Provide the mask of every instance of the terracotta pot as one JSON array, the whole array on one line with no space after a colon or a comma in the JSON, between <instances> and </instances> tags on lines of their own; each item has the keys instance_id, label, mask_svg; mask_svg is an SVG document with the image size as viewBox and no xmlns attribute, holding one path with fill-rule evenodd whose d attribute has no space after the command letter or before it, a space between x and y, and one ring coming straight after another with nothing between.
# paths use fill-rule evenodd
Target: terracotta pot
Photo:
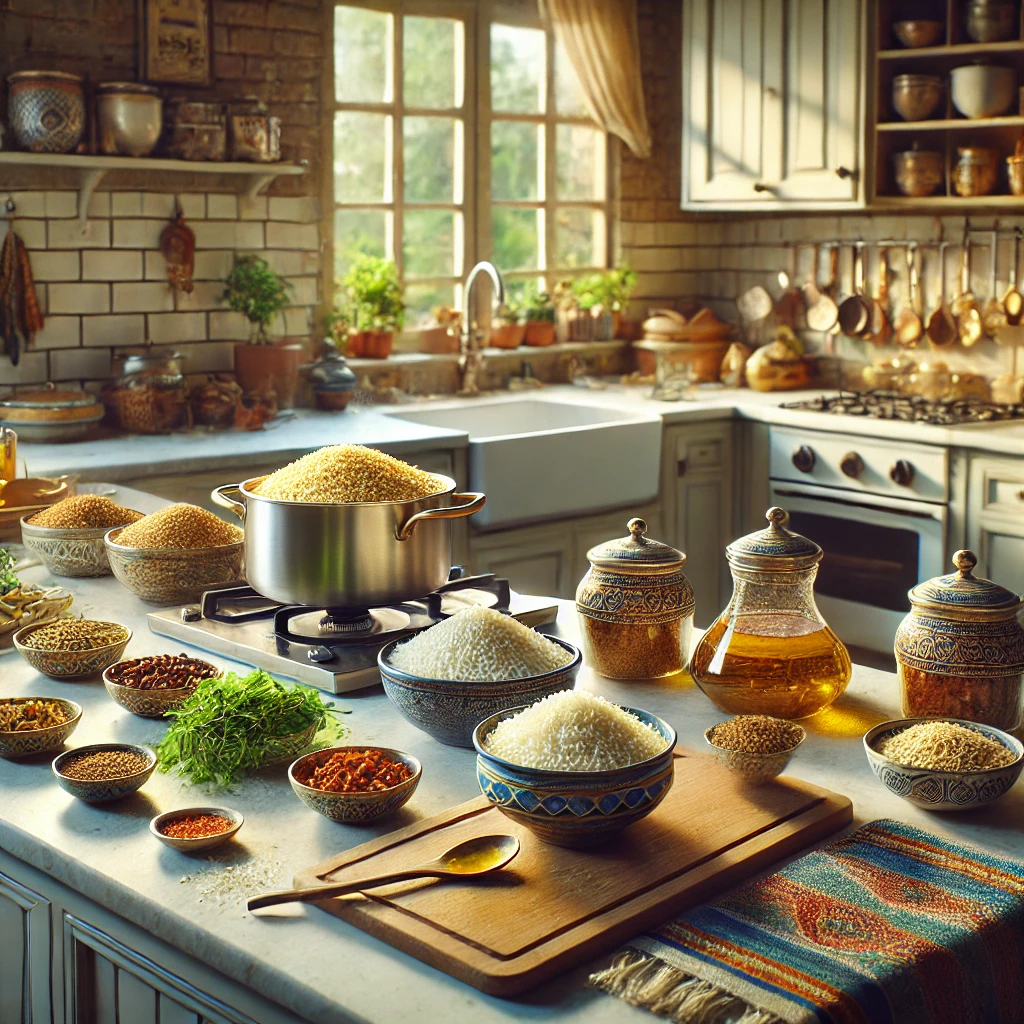
<instances>
[{"instance_id":1,"label":"terracotta pot","mask_svg":"<svg viewBox=\"0 0 1024 1024\"><path fill-rule=\"evenodd\" d=\"M235 377L245 393L263 394L272 391L276 393L278 408L287 409L294 407L298 387L299 369L303 359L303 346L293 343L270 345L256 345L241 343L235 345L234 354Z\"/></svg>"},{"instance_id":2,"label":"terracotta pot","mask_svg":"<svg viewBox=\"0 0 1024 1024\"><path fill-rule=\"evenodd\" d=\"M623 315L621 311L614 311L611 313L612 321L612 339L617 339L622 337Z\"/></svg>"},{"instance_id":3,"label":"terracotta pot","mask_svg":"<svg viewBox=\"0 0 1024 1024\"><path fill-rule=\"evenodd\" d=\"M450 334L445 327L438 326L424 329L419 332L419 350L424 353L433 354L457 354L459 350L459 338L457 333Z\"/></svg>"},{"instance_id":4,"label":"terracotta pot","mask_svg":"<svg viewBox=\"0 0 1024 1024\"><path fill-rule=\"evenodd\" d=\"M511 349L518 348L524 341L526 330L526 324L511 324L513 325L496 326L491 328L488 342L489 346L494 348Z\"/></svg>"},{"instance_id":5,"label":"terracotta pot","mask_svg":"<svg viewBox=\"0 0 1024 1024\"><path fill-rule=\"evenodd\" d=\"M527 346L544 347L554 344L556 340L556 328L554 322L548 321L531 321L527 322L525 329L525 342Z\"/></svg>"},{"instance_id":6,"label":"terracotta pot","mask_svg":"<svg viewBox=\"0 0 1024 1024\"><path fill-rule=\"evenodd\" d=\"M380 330L350 331L347 344L347 355L352 358L362 358L385 359L391 354L393 345L394 332Z\"/></svg>"}]
</instances>

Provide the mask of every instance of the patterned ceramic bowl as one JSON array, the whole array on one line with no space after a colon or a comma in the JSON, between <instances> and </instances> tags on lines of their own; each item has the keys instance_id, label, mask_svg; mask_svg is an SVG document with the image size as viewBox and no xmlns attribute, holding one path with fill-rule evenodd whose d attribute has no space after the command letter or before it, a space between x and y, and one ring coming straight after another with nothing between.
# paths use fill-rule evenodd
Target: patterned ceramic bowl
<instances>
[{"instance_id":1,"label":"patterned ceramic bowl","mask_svg":"<svg viewBox=\"0 0 1024 1024\"><path fill-rule=\"evenodd\" d=\"M319 768L336 752L362 751L370 748L364 745L331 747L304 755L292 763L288 770L288 778L294 792L305 805L332 820L349 824L358 824L370 821L396 811L408 801L419 784L423 768L417 759L406 753L388 748L372 747L381 751L389 760L406 764L412 772L411 778L386 790L362 793L346 793L328 792L305 785L296 779L297 768L313 763Z\"/></svg>"},{"instance_id":2,"label":"patterned ceramic bowl","mask_svg":"<svg viewBox=\"0 0 1024 1024\"><path fill-rule=\"evenodd\" d=\"M944 772L901 765L882 755L876 748L879 743L914 725L937 720L925 718L907 718L882 723L868 731L863 739L867 759L876 777L891 791L919 807L932 811L969 810L983 806L1006 793L1017 780L1024 766L1024 744L1009 734L993 727L965 720L941 719L975 731L999 743L1014 753L1016 759L1007 766L974 772Z\"/></svg>"},{"instance_id":3,"label":"patterned ceramic bowl","mask_svg":"<svg viewBox=\"0 0 1024 1024\"><path fill-rule=\"evenodd\" d=\"M52 771L61 787L71 795L88 803L100 803L120 799L138 790L150 778L156 765L156 755L149 748L125 743L99 743L71 749L57 756L52 763ZM134 774L103 780L86 780L72 778L62 773L62 768L72 758L83 754L102 751L115 751L132 752L146 759L147 766Z\"/></svg>"},{"instance_id":4,"label":"patterned ceramic bowl","mask_svg":"<svg viewBox=\"0 0 1024 1024\"><path fill-rule=\"evenodd\" d=\"M636 822L651 812L666 795L673 782L676 733L671 726L649 712L623 706L625 710L656 729L666 741L665 750L646 760L623 768L588 772L564 772L518 766L488 753L482 745L498 723L526 709L521 707L500 712L480 723L474 731L473 741L477 754L477 779L483 794L507 816L531 830L543 841L558 846L581 848L589 847Z\"/></svg>"},{"instance_id":5,"label":"patterned ceramic bowl","mask_svg":"<svg viewBox=\"0 0 1024 1024\"><path fill-rule=\"evenodd\" d=\"M13 637L14 645L29 664L38 671L56 680L63 681L75 681L99 674L112 664L120 660L132 636L132 632L128 627L118 626L124 632L123 638L113 643L87 650L51 651L25 646L25 640L30 634L48 623L39 623L20 629Z\"/></svg>"},{"instance_id":6,"label":"patterned ceramic bowl","mask_svg":"<svg viewBox=\"0 0 1024 1024\"><path fill-rule=\"evenodd\" d=\"M61 705L68 719L60 724L38 729L14 731L0 731L0 755L7 757L22 757L39 754L51 753L61 747L76 728L82 716L82 707L73 701L52 697L25 697L21 698L5 698L0 703L9 704L24 704L42 700Z\"/></svg>"},{"instance_id":7,"label":"patterned ceramic bowl","mask_svg":"<svg viewBox=\"0 0 1024 1024\"><path fill-rule=\"evenodd\" d=\"M406 720L445 744L473 748L473 730L482 720L511 707L531 704L553 693L573 688L582 662L582 654L572 643L549 635L550 640L572 655L572 660L565 666L543 674L517 679L489 682L481 681L467 682L424 678L400 671L389 664L390 655L401 640L391 642L379 652L378 663L385 691L392 703Z\"/></svg>"},{"instance_id":8,"label":"patterned ceramic bowl","mask_svg":"<svg viewBox=\"0 0 1024 1024\"><path fill-rule=\"evenodd\" d=\"M30 523L31 516L24 516L21 521L22 538L26 548L35 554L53 575L67 577L97 577L111 574L103 538L109 527L70 529L44 527Z\"/></svg>"},{"instance_id":9,"label":"patterned ceramic bowl","mask_svg":"<svg viewBox=\"0 0 1024 1024\"><path fill-rule=\"evenodd\" d=\"M195 853L210 850L222 844L236 835L244 822L242 814L230 808L209 806L199 806L164 812L152 818L149 824L149 830L158 840L175 850L187 853ZM195 817L201 815L217 815L233 822L232 827L225 831L213 835L193 838L178 838L167 835L160 830L167 823L183 817Z\"/></svg>"},{"instance_id":10,"label":"patterned ceramic bowl","mask_svg":"<svg viewBox=\"0 0 1024 1024\"><path fill-rule=\"evenodd\" d=\"M806 738L806 732L795 723L789 723L800 730L800 739L787 750L765 754L731 750L717 745L710 739L715 727L711 727L704 732L705 740L723 764L744 777L748 781L755 784L763 783L781 774L788 764L793 754Z\"/></svg>"},{"instance_id":11,"label":"patterned ceramic bowl","mask_svg":"<svg viewBox=\"0 0 1024 1024\"><path fill-rule=\"evenodd\" d=\"M194 692L200 681L198 678L185 687L175 688L159 688L143 689L118 683L111 678L111 673L118 668L116 664L107 668L103 674L103 681L108 695L117 703L133 714L148 718L160 718L168 711L175 709L189 696ZM222 670L212 664L196 659L189 659L198 662L210 670L207 679L222 675Z\"/></svg>"},{"instance_id":12,"label":"patterned ceramic bowl","mask_svg":"<svg viewBox=\"0 0 1024 1024\"><path fill-rule=\"evenodd\" d=\"M205 548L177 549L152 549L128 547L116 542L123 528L116 528L105 533L104 542L111 569L115 577L135 595L148 602L165 605L192 603L198 601L203 591L216 585L238 581L242 578L243 541L239 530L239 540L228 544Z\"/></svg>"}]
</instances>

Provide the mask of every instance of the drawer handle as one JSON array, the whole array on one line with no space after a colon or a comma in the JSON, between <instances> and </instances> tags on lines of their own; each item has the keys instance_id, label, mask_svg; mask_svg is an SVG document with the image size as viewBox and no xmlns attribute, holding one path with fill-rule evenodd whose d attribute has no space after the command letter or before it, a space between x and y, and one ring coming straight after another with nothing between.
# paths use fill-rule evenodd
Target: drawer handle
<instances>
[{"instance_id":1,"label":"drawer handle","mask_svg":"<svg viewBox=\"0 0 1024 1024\"><path fill-rule=\"evenodd\" d=\"M1018 491L1017 496L1019 500L1024 501L1024 489L1022 489Z\"/></svg>"},{"instance_id":2,"label":"drawer handle","mask_svg":"<svg viewBox=\"0 0 1024 1024\"><path fill-rule=\"evenodd\" d=\"M687 470L687 458L677 460L677 477L682 477L686 474Z\"/></svg>"}]
</instances>

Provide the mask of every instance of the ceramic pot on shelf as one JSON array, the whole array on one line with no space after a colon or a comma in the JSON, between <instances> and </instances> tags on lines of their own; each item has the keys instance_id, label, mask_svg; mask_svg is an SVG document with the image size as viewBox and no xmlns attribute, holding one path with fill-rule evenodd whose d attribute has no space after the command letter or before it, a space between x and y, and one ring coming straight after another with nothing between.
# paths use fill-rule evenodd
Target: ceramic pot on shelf
<instances>
[{"instance_id":1,"label":"ceramic pot on shelf","mask_svg":"<svg viewBox=\"0 0 1024 1024\"><path fill-rule=\"evenodd\" d=\"M96 103L100 149L103 154L136 157L150 156L159 139L162 128L162 101L158 88L137 83L109 82L98 85Z\"/></svg>"},{"instance_id":2,"label":"ceramic pot on shelf","mask_svg":"<svg viewBox=\"0 0 1024 1024\"><path fill-rule=\"evenodd\" d=\"M51 71L22 71L8 75L8 120L18 145L29 152L65 154L73 152L82 140L86 124L86 117L82 75Z\"/></svg>"},{"instance_id":3,"label":"ceramic pot on shelf","mask_svg":"<svg viewBox=\"0 0 1024 1024\"><path fill-rule=\"evenodd\" d=\"M270 345L260 345L245 343L236 344L234 350L234 366L236 379L246 394L264 395L272 391L276 394L278 409L290 409L294 407L298 388L299 368L302 362L304 350L302 345L284 341Z\"/></svg>"}]
</instances>

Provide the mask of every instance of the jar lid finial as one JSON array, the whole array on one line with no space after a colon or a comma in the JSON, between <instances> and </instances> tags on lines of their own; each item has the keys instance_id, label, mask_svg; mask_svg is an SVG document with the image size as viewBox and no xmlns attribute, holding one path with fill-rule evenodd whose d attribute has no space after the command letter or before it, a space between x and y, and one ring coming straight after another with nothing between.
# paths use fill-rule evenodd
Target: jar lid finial
<instances>
[{"instance_id":1,"label":"jar lid finial","mask_svg":"<svg viewBox=\"0 0 1024 1024\"><path fill-rule=\"evenodd\" d=\"M646 543L645 534L648 527L646 522L643 518L634 517L626 524L632 540L638 543Z\"/></svg>"},{"instance_id":2,"label":"jar lid finial","mask_svg":"<svg viewBox=\"0 0 1024 1024\"><path fill-rule=\"evenodd\" d=\"M770 523L772 528L781 528L788 524L789 516L785 509L776 506L769 509L766 513L765 519Z\"/></svg>"},{"instance_id":3,"label":"jar lid finial","mask_svg":"<svg viewBox=\"0 0 1024 1024\"><path fill-rule=\"evenodd\" d=\"M962 578L972 578L972 573L977 564L977 558L974 553L966 549L955 551L952 561Z\"/></svg>"}]
</instances>

